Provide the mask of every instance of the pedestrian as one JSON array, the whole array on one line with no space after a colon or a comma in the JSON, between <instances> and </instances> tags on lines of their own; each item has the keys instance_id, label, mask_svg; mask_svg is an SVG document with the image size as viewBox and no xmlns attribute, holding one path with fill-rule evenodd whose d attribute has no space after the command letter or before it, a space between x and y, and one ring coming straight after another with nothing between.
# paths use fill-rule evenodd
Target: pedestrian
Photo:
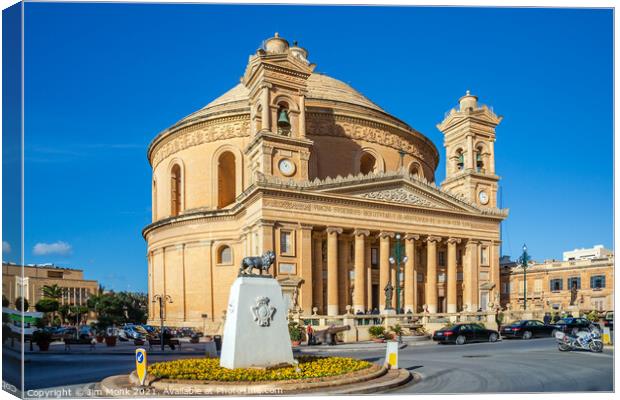
<instances>
[{"instance_id":1,"label":"pedestrian","mask_svg":"<svg viewBox=\"0 0 620 400\"><path fill-rule=\"evenodd\" d=\"M363 321L364 322L362 318L356 318L355 321L356 325L363 325ZM359 315L364 315L364 313L360 308L356 313L356 315L361 316Z\"/></svg>"},{"instance_id":2,"label":"pedestrian","mask_svg":"<svg viewBox=\"0 0 620 400\"><path fill-rule=\"evenodd\" d=\"M309 346L314 344L314 331L311 325L307 325L306 331L307 333L307 342L308 346Z\"/></svg>"},{"instance_id":3,"label":"pedestrian","mask_svg":"<svg viewBox=\"0 0 620 400\"><path fill-rule=\"evenodd\" d=\"M549 324L551 321L551 316L547 311L544 316L543 321L545 325L549 325Z\"/></svg>"}]
</instances>

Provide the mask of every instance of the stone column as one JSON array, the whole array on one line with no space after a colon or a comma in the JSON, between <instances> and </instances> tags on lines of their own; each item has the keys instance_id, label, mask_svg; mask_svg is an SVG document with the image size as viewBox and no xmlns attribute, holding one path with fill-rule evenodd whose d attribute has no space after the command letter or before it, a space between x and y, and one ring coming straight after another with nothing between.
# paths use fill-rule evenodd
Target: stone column
<instances>
[{"instance_id":1,"label":"stone column","mask_svg":"<svg viewBox=\"0 0 620 400\"><path fill-rule=\"evenodd\" d=\"M305 97L304 92L300 89L299 96L299 130L299 137L303 138L306 137L305 116Z\"/></svg>"},{"instance_id":2,"label":"stone column","mask_svg":"<svg viewBox=\"0 0 620 400\"><path fill-rule=\"evenodd\" d=\"M366 293L365 300L366 310L372 310L372 304L373 300L372 295L372 274L371 253L371 249L370 236L369 239L365 241L365 263L366 285Z\"/></svg>"},{"instance_id":3,"label":"stone column","mask_svg":"<svg viewBox=\"0 0 620 400\"><path fill-rule=\"evenodd\" d=\"M494 285L490 295L489 302L493 304L496 308L500 303L500 290L501 292L500 267L499 263L500 257L500 242L495 240L489 248L490 274L490 282ZM584 282L584 278L580 281ZM548 286L543 286L548 288Z\"/></svg>"},{"instance_id":4,"label":"stone column","mask_svg":"<svg viewBox=\"0 0 620 400\"><path fill-rule=\"evenodd\" d=\"M338 297L339 301L339 313L344 314L346 310L346 306L350 304L350 284L349 273L350 239L350 235L346 234L342 234L339 238L338 247L338 283L339 293Z\"/></svg>"},{"instance_id":5,"label":"stone column","mask_svg":"<svg viewBox=\"0 0 620 400\"><path fill-rule=\"evenodd\" d=\"M261 116L261 124L263 130L271 130L270 121L269 93L269 89L270 85L265 85L262 87L261 100L262 111Z\"/></svg>"},{"instance_id":6,"label":"stone column","mask_svg":"<svg viewBox=\"0 0 620 400\"><path fill-rule=\"evenodd\" d=\"M467 169L475 169L475 159L473 141L473 134L472 136L471 134L467 136L467 156L468 154L467 161L466 159L467 165L464 167Z\"/></svg>"},{"instance_id":7,"label":"stone column","mask_svg":"<svg viewBox=\"0 0 620 400\"><path fill-rule=\"evenodd\" d=\"M457 313L457 254L456 247L457 243L460 243L460 239L456 238L449 238L447 242L448 243L447 260L447 313Z\"/></svg>"},{"instance_id":8,"label":"stone column","mask_svg":"<svg viewBox=\"0 0 620 400\"><path fill-rule=\"evenodd\" d=\"M405 283L404 292L404 308L405 312L411 311L415 313L417 310L417 292L416 288L417 278L417 273L415 269L415 240L419 240L419 235L407 234L405 237L405 249L407 258L407 262L405 264L404 285Z\"/></svg>"},{"instance_id":9,"label":"stone column","mask_svg":"<svg viewBox=\"0 0 620 400\"><path fill-rule=\"evenodd\" d=\"M385 287L386 287L390 279L390 265L389 261L390 253L390 238L392 238L396 235L392 232L382 232L379 234L380 242L379 256L380 258L380 275L379 292L380 302L379 300L380 307L380 311L385 310L385 296L383 295ZM394 308L394 297L392 300L392 305ZM394 282L391 284L394 285Z\"/></svg>"},{"instance_id":10,"label":"stone column","mask_svg":"<svg viewBox=\"0 0 620 400\"><path fill-rule=\"evenodd\" d=\"M269 250L273 251L275 253L274 228L274 222L264 220L259 222L259 230L262 240L262 254ZM276 263L270 268L275 278L277 275L277 265Z\"/></svg>"},{"instance_id":11,"label":"stone column","mask_svg":"<svg viewBox=\"0 0 620 400\"><path fill-rule=\"evenodd\" d=\"M314 271L312 259L312 226L308 225L301 225L299 231L300 244L298 245L300 257L300 268L299 275L302 279L301 292L299 296L299 306L310 315L314 303L313 299L314 281Z\"/></svg>"},{"instance_id":12,"label":"stone column","mask_svg":"<svg viewBox=\"0 0 620 400\"><path fill-rule=\"evenodd\" d=\"M343 232L342 228L327 227L327 232L327 287L327 315L338 315L339 306L338 291L338 235Z\"/></svg>"},{"instance_id":13,"label":"stone column","mask_svg":"<svg viewBox=\"0 0 620 400\"><path fill-rule=\"evenodd\" d=\"M323 285L323 256L322 247L323 235L316 231L313 235L313 261L314 265L313 272L313 298L314 304L318 309L319 314L324 314L323 295L324 290Z\"/></svg>"},{"instance_id":14,"label":"stone column","mask_svg":"<svg viewBox=\"0 0 620 400\"><path fill-rule=\"evenodd\" d=\"M364 293L367 288L365 283L366 279L365 262L365 237L371 233L367 230L356 229L353 234L355 239L355 249L354 272L355 273L353 302L354 312L365 311L364 297Z\"/></svg>"},{"instance_id":15,"label":"stone column","mask_svg":"<svg viewBox=\"0 0 620 400\"><path fill-rule=\"evenodd\" d=\"M437 313L437 304L438 300L437 293L437 242L441 239L438 237L430 236L426 239L427 243L427 281L425 293L426 295L426 304L427 304L429 313Z\"/></svg>"},{"instance_id":16,"label":"stone column","mask_svg":"<svg viewBox=\"0 0 620 400\"><path fill-rule=\"evenodd\" d=\"M478 249L479 241L469 239L465 247L464 266L464 285L463 302L467 312L475 312L478 308L478 276L479 272L478 265Z\"/></svg>"}]
</instances>

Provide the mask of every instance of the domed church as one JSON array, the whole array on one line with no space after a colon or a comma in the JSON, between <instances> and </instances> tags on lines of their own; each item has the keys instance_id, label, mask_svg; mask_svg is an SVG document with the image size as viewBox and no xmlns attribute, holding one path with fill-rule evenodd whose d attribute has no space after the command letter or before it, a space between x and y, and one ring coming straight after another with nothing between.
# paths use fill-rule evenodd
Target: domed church
<instances>
[{"instance_id":1,"label":"domed church","mask_svg":"<svg viewBox=\"0 0 620 400\"><path fill-rule=\"evenodd\" d=\"M502 119L468 91L437 126L444 135L446 179L438 186L434 176L439 160L439 150L426 136L384 110L345 83L316 71L307 50L275 34L250 57L241 82L218 98L157 135L147 149L152 172L152 223L142 230L148 245L148 297L161 296L172 301L164 302L166 325L202 328L220 321L227 308L229 289L239 271L242 258L275 251L276 259L270 271L281 284L289 305L304 314L339 315L351 306L353 312L399 307L401 312L444 312L471 311L492 307L499 302L499 265L500 223L509 213L497 207L498 178L494 165L495 129ZM159 324L159 304L149 302L149 323ZM385 287L393 287L393 298L386 304Z\"/></svg>"}]
</instances>

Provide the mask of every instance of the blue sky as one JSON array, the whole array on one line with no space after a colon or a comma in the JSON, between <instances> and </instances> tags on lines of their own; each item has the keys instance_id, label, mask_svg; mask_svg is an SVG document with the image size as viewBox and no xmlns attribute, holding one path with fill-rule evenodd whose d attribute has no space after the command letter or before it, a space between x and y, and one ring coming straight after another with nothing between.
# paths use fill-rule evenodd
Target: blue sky
<instances>
[{"instance_id":1,"label":"blue sky","mask_svg":"<svg viewBox=\"0 0 620 400\"><path fill-rule=\"evenodd\" d=\"M468 88L505 118L497 130L496 171L502 177L503 205L512 211L504 226L504 254L516 256L525 241L535 259L561 258L561 251L598 244L612 247L613 205L612 14L611 10L360 7L62 4L26 4L25 151L26 155L25 262L52 262L86 270L85 276L117 290L146 290L146 247L140 230L150 222L150 171L146 156L147 143L159 132L237 84L249 57L275 31L307 48L318 69L353 86L375 102L429 137L443 155L435 177L439 183L445 176L442 136L435 126ZM17 245L10 243L13 251L3 254L4 259L15 259Z\"/></svg>"}]
</instances>

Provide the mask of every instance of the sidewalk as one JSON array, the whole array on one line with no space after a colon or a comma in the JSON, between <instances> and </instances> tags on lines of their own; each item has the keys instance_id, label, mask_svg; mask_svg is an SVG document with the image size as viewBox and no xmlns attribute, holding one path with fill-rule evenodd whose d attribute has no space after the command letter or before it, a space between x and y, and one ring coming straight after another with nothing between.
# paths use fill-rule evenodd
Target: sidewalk
<instances>
[{"instance_id":1,"label":"sidewalk","mask_svg":"<svg viewBox=\"0 0 620 400\"><path fill-rule=\"evenodd\" d=\"M142 346L135 346L132 341L128 342L117 342L116 346L109 347L102 343L97 343L92 350L89 345L72 345L70 350L66 351L65 346L63 342L55 342L51 344L48 351L39 351L38 346L34 343L32 352L27 341L25 348L25 355L26 359L31 356L87 354L92 355L134 355L136 349L141 347L146 349L149 355L195 355L200 356L205 355L206 351L205 341L197 344L192 344L187 341L182 341L182 346L172 350L166 345L164 353L159 346L154 346L150 351L148 345ZM293 352L305 353L309 352L352 351L370 351L385 350L387 343L378 343L371 341L362 341L364 342L346 343L341 343L332 346L322 345L308 346L304 343L293 348ZM424 339L408 337L403 337L402 342L399 346L400 349L410 346L420 346L434 344L430 339ZM15 358L21 358L21 346L16 342L14 347L7 345L3 346L3 351Z\"/></svg>"},{"instance_id":2,"label":"sidewalk","mask_svg":"<svg viewBox=\"0 0 620 400\"><path fill-rule=\"evenodd\" d=\"M40 351L35 343L31 352L29 342L25 342L25 357L32 355L44 355L48 354L59 355L81 354L100 355L134 355L137 348L145 348L149 354L157 355L166 354L183 354L204 355L206 351L205 342L194 344L182 340L180 348L178 345L173 351L167 345L163 353L160 346L153 346L150 351L148 344L141 346L134 345L133 341L123 342L117 342L116 346L108 346L104 343L97 343L93 349L88 345L71 345L70 350L65 350L65 344L62 342L55 342L51 343L48 351ZM8 342L2 347L2 351L14 357L21 358L21 347L19 343L15 341L15 346L11 347Z\"/></svg>"}]
</instances>

